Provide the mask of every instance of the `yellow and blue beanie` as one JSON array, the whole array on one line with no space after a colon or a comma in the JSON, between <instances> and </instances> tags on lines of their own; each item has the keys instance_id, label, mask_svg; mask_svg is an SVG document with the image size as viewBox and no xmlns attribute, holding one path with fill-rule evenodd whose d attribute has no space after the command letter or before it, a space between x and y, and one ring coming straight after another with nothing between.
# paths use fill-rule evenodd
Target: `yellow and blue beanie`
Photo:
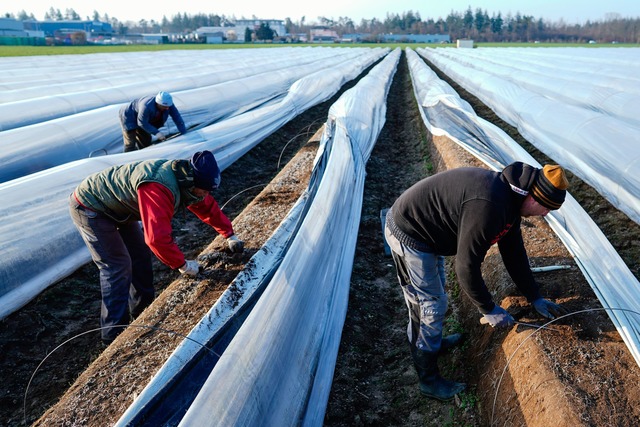
<instances>
[{"instance_id":1,"label":"yellow and blue beanie","mask_svg":"<svg viewBox=\"0 0 640 427\"><path fill-rule=\"evenodd\" d=\"M566 197L566 190L569 185L563 168L558 165L545 165L539 172L537 177L529 191L534 200L543 206L551 210L556 210L560 208Z\"/></svg>"}]
</instances>

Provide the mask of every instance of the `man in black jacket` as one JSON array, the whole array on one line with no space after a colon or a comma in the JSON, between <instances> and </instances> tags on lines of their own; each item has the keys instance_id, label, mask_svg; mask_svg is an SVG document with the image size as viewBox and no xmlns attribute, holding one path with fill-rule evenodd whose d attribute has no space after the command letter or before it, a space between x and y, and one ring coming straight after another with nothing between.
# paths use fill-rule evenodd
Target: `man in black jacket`
<instances>
[{"instance_id":1,"label":"man in black jacket","mask_svg":"<svg viewBox=\"0 0 640 427\"><path fill-rule=\"evenodd\" d=\"M497 242L506 269L518 288L539 313L550 319L565 312L562 307L541 297L538 286L533 277L520 229L521 217L544 216L551 210L559 209L565 198L568 183L563 169L556 165L547 165L540 169L516 161L499 173L480 168L458 168L434 175L416 183L402 194L387 213L385 231L409 311L408 337L413 359L420 381L420 389L423 394L441 400L449 400L465 388L465 384L449 381L439 375L437 360L439 351L457 344L461 338L458 334L442 338L443 323L448 304L445 289L444 256L456 255L455 269L459 284L492 327L513 326L514 319L506 310L494 303L481 275L481 265L489 248Z\"/></svg>"}]
</instances>

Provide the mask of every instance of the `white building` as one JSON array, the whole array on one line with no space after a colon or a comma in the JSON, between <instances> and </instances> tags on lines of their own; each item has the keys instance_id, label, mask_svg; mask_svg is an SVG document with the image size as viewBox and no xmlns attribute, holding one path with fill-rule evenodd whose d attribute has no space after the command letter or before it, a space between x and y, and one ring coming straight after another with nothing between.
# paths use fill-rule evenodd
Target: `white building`
<instances>
[{"instance_id":1,"label":"white building","mask_svg":"<svg viewBox=\"0 0 640 427\"><path fill-rule=\"evenodd\" d=\"M248 28L254 31L258 29L263 23L269 26L271 30L275 32L275 36L281 37L286 34L286 29L283 20L267 19L239 19L235 21L235 27L242 27L241 34L245 34L245 29Z\"/></svg>"},{"instance_id":2,"label":"white building","mask_svg":"<svg viewBox=\"0 0 640 427\"><path fill-rule=\"evenodd\" d=\"M24 28L22 21L19 21L12 18L0 18L0 36L25 37L29 36L28 35Z\"/></svg>"},{"instance_id":3,"label":"white building","mask_svg":"<svg viewBox=\"0 0 640 427\"><path fill-rule=\"evenodd\" d=\"M260 28L261 24L267 24L277 38L286 35L285 25L283 20L264 19L239 19L234 22L235 26L211 27L200 27L195 32L198 38L204 38L207 43L222 43L223 39L229 42L244 42L247 28L253 32Z\"/></svg>"},{"instance_id":4,"label":"white building","mask_svg":"<svg viewBox=\"0 0 640 427\"><path fill-rule=\"evenodd\" d=\"M324 28L310 29L310 42L315 43L331 43L339 41L340 37L338 35L336 31Z\"/></svg>"}]
</instances>

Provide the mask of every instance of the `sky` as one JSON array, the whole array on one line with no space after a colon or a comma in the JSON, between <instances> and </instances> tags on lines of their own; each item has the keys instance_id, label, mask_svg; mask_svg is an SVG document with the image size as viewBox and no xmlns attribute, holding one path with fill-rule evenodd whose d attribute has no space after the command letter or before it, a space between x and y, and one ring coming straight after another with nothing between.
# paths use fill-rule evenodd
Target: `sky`
<instances>
[{"instance_id":1,"label":"sky","mask_svg":"<svg viewBox=\"0 0 640 427\"><path fill-rule=\"evenodd\" d=\"M102 2L92 2L85 0L23 0L15 3L14 9L7 9L7 1L0 9L0 14L10 13L17 14L23 10L40 20L44 19L44 14L52 7L64 13L66 9L74 9L82 19L93 16L94 9L102 16L106 14L123 22L130 20L137 22L142 19L161 21L164 15L169 19L179 13L186 13L190 15L201 13L222 15L238 18L281 19L291 18L296 23L304 17L306 23L318 22L320 16L336 20L342 17L349 17L356 25L363 19L373 19L384 20L387 13L398 14L409 11L417 12L423 20L430 18L436 19L445 17L453 11L463 14L470 6L473 12L480 8L491 16L500 12L502 16L519 14L556 22L562 20L569 24L608 19L612 13L624 18L640 18L640 0L613 0L597 1L575 0L486 0L479 1L461 0L395 0L391 1L373 0L325 0L321 1L289 0L285 1L245 0L218 1L204 0L188 0L183 2L172 0L133 1L129 0L109 0Z\"/></svg>"}]
</instances>

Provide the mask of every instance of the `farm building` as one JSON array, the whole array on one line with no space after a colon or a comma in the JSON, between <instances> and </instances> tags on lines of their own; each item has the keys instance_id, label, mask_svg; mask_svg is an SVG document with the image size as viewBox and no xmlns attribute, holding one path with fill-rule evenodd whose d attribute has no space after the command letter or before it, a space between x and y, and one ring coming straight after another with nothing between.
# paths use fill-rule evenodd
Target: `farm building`
<instances>
[{"instance_id":1,"label":"farm building","mask_svg":"<svg viewBox=\"0 0 640 427\"><path fill-rule=\"evenodd\" d=\"M22 22L12 18L0 18L0 36L26 37L28 34L24 31L24 27Z\"/></svg>"},{"instance_id":2,"label":"farm building","mask_svg":"<svg viewBox=\"0 0 640 427\"><path fill-rule=\"evenodd\" d=\"M25 30L23 22L12 18L0 18L0 45L40 45L44 44L44 33L41 31L29 31Z\"/></svg>"},{"instance_id":3,"label":"farm building","mask_svg":"<svg viewBox=\"0 0 640 427\"><path fill-rule=\"evenodd\" d=\"M275 36L284 36L286 32L284 21L271 19L241 19L235 21L233 26L212 26L200 27L194 32L197 38L203 39L208 43L222 43L223 41L232 42L243 42L245 38L245 34L248 29L254 32L263 24L268 25L273 32Z\"/></svg>"},{"instance_id":4,"label":"farm building","mask_svg":"<svg viewBox=\"0 0 640 427\"><path fill-rule=\"evenodd\" d=\"M475 41L471 40L459 39L461 40L457 40L457 48L473 48L474 46L474 42Z\"/></svg>"},{"instance_id":5,"label":"farm building","mask_svg":"<svg viewBox=\"0 0 640 427\"><path fill-rule=\"evenodd\" d=\"M310 37L309 41L313 43L328 43L337 42L340 38L336 32L336 31L324 28L316 28L310 30Z\"/></svg>"},{"instance_id":6,"label":"farm building","mask_svg":"<svg viewBox=\"0 0 640 427\"><path fill-rule=\"evenodd\" d=\"M110 38L114 32L110 23L88 20L75 20L47 21L27 20L22 22L24 26L24 30L31 31L42 31L46 37L53 37L58 33L65 33L82 31L86 33L88 40L101 37Z\"/></svg>"}]
</instances>

